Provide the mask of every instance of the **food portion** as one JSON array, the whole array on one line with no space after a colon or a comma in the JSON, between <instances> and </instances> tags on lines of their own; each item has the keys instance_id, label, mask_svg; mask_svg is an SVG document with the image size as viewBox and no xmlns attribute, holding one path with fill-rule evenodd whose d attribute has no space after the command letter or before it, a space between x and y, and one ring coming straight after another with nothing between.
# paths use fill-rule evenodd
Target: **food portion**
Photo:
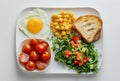
<instances>
[{"instance_id":1,"label":"food portion","mask_svg":"<svg viewBox=\"0 0 120 81\"><path fill-rule=\"evenodd\" d=\"M71 69L73 69L77 71L77 73L84 73L82 72L87 73L91 72L95 73L98 72L98 53L96 49L95 48L93 43L88 43L86 42L78 36L73 33L74 34L70 34L70 37L65 40L62 40L58 38L54 38L53 41L53 46L52 48L55 53L55 61L62 63L62 64L67 66Z\"/></svg>"},{"instance_id":2,"label":"food portion","mask_svg":"<svg viewBox=\"0 0 120 81\"><path fill-rule=\"evenodd\" d=\"M21 48L21 52L18 57L20 64L24 67L25 67L26 70L30 71L39 70L37 71L41 70L45 70L48 65L50 61L51 56L50 47L49 45L45 40L41 39L29 39L29 41L28 39L26 43L25 41Z\"/></svg>"},{"instance_id":3,"label":"food portion","mask_svg":"<svg viewBox=\"0 0 120 81\"><path fill-rule=\"evenodd\" d=\"M73 12L65 11L61 11L60 14L52 14L51 19L52 17L51 21L52 20L50 24L52 30L55 36L56 36L61 39L65 39L69 36L72 31L72 26L75 20L75 16L74 16Z\"/></svg>"},{"instance_id":4,"label":"food portion","mask_svg":"<svg viewBox=\"0 0 120 81\"><path fill-rule=\"evenodd\" d=\"M27 37L34 38L45 38L49 37L50 33L50 29L48 21L48 16L44 10L40 9L33 9L33 10L26 12L21 19L21 20L18 26L20 31L22 31ZM45 34L47 35L44 35Z\"/></svg>"},{"instance_id":5,"label":"food portion","mask_svg":"<svg viewBox=\"0 0 120 81\"><path fill-rule=\"evenodd\" d=\"M39 33L42 29L43 27L43 22L39 19L41 18L30 18L28 21L26 26L28 31L33 34Z\"/></svg>"},{"instance_id":6,"label":"food portion","mask_svg":"<svg viewBox=\"0 0 120 81\"><path fill-rule=\"evenodd\" d=\"M83 15L85 16L81 16L77 18L74 24L75 29L76 29L81 36L89 43L93 42L95 40L93 39L97 40L101 37L100 36L98 32L100 32L102 28L102 21L99 17L92 15Z\"/></svg>"}]
</instances>

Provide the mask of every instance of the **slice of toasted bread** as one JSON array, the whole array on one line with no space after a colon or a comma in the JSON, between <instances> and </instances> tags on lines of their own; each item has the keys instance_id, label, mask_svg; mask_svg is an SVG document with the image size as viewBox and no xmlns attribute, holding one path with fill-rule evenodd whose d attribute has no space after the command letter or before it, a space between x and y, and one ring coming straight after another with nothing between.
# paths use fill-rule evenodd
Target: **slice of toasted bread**
<instances>
[{"instance_id":1,"label":"slice of toasted bread","mask_svg":"<svg viewBox=\"0 0 120 81\"><path fill-rule=\"evenodd\" d=\"M77 18L74 24L75 29L79 32L82 37L89 43L93 42L94 39L96 35L102 28L102 21L99 17L92 15L83 15L85 16L81 16Z\"/></svg>"}]
</instances>

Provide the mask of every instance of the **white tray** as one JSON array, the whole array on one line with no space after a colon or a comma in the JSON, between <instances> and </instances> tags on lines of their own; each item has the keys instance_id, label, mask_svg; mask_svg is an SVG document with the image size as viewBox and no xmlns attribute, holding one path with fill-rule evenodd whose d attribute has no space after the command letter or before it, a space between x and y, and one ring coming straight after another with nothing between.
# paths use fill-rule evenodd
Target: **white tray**
<instances>
[{"instance_id":1,"label":"white tray","mask_svg":"<svg viewBox=\"0 0 120 81\"><path fill-rule=\"evenodd\" d=\"M55 13L62 9L63 10L68 10L74 12L75 16L77 17L83 15L92 14L90 15L95 15L100 17L100 14L96 9L87 7L80 7L76 8L41 8L39 9L43 9L48 15L49 19L52 19L50 18L52 13ZM64 65L54 61L54 55L55 55L51 49L51 61L49 65L47 70L43 72L36 71L34 72L38 72L42 74L77 74L76 71L72 70L69 70L69 68L65 66ZM36 7L32 7L34 8L27 8L25 9L19 14L16 25L16 56L18 65L20 68L20 69L25 71L21 66L18 59L19 51L19 49L18 51L20 45L22 41L28 38L28 37L25 36L18 28L18 23L19 23L21 19L25 12L26 13L28 11L33 9L36 8ZM103 32L102 35L100 39L96 42L94 43L96 48L97 48L100 55L99 56L99 63L98 68L100 68L102 62L103 54ZM30 71L31 73L33 72L31 71ZM93 73L88 73L91 74ZM37 7L38 8L40 7ZM52 44L51 45L52 47Z\"/></svg>"}]
</instances>

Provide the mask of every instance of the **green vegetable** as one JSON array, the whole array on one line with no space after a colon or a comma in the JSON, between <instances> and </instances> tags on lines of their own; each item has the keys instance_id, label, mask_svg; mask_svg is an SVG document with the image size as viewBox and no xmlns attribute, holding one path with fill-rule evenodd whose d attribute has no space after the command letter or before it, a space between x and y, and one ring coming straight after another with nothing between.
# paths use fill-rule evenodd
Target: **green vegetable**
<instances>
[{"instance_id":1,"label":"green vegetable","mask_svg":"<svg viewBox=\"0 0 120 81\"><path fill-rule=\"evenodd\" d=\"M62 63L62 64L67 66L71 69L73 69L77 71L77 73L81 73L85 72L86 73L91 72L95 73L98 72L98 52L95 48L94 44L92 43L86 43L86 42L82 40L82 45L77 47L78 48L72 48L71 44L70 43L71 40L74 35L74 33L72 33L71 35L70 33L70 38L65 39L67 40L62 40L58 38L54 37L53 40L52 45L53 43L53 47L52 48L55 53L55 58L54 56L55 61ZM74 62L76 58L75 51L79 51L82 52L82 49L85 49L84 53L89 59L86 63L80 66L81 65L76 65ZM68 58L65 57L65 50L69 50L72 51L73 55Z\"/></svg>"}]
</instances>

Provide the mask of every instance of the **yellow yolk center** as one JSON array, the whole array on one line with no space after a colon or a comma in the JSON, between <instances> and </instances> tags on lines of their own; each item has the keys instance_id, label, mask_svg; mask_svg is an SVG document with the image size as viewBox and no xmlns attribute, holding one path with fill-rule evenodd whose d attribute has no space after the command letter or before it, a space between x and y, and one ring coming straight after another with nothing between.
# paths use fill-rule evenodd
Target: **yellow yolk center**
<instances>
[{"instance_id":1,"label":"yellow yolk center","mask_svg":"<svg viewBox=\"0 0 120 81\"><path fill-rule=\"evenodd\" d=\"M27 30L33 34L35 34L41 31L43 27L43 22L38 18L30 18L27 23Z\"/></svg>"}]
</instances>

